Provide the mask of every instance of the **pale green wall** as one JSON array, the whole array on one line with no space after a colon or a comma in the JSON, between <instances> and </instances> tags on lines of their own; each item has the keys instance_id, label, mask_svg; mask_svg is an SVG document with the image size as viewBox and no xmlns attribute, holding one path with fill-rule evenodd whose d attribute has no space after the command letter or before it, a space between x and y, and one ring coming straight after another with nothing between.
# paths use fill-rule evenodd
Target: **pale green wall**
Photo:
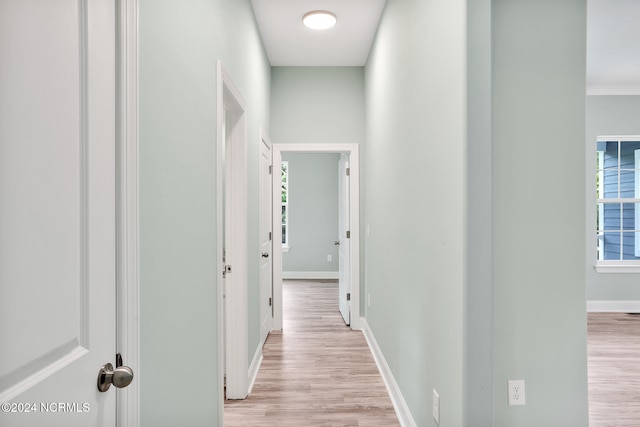
<instances>
[{"instance_id":1,"label":"pale green wall","mask_svg":"<svg viewBox=\"0 0 640 427\"><path fill-rule=\"evenodd\" d=\"M281 158L289 162L289 199L288 203L289 215L289 251L283 253L282 272L338 272L338 247L333 244L339 238L338 227L338 168L339 154L304 153L285 153ZM333 261L327 262L327 255L331 255Z\"/></svg>"},{"instance_id":2,"label":"pale green wall","mask_svg":"<svg viewBox=\"0 0 640 427\"><path fill-rule=\"evenodd\" d=\"M499 427L540 426L588 426L586 349L585 234L585 146L586 0L493 0L493 140L494 344L494 426ZM507 379L524 379L526 383L526 406L510 407L507 401Z\"/></svg>"},{"instance_id":3,"label":"pale green wall","mask_svg":"<svg viewBox=\"0 0 640 427\"><path fill-rule=\"evenodd\" d=\"M371 294L372 307L365 314L418 426L431 426L431 389L437 389L441 397L441 426L588 426L586 354L584 174L586 1L572 0L564 2L502 0L471 2L389 0L366 69L367 125L366 223L370 225L371 236L366 240L366 294ZM528 405L521 407L507 406L507 379L525 379Z\"/></svg>"},{"instance_id":4,"label":"pale green wall","mask_svg":"<svg viewBox=\"0 0 640 427\"><path fill-rule=\"evenodd\" d=\"M586 204L587 220L586 272L587 276L587 299L592 300L640 300L640 280L638 274L626 274L597 273L593 267L596 261L595 242L595 234L596 212L594 199L590 197L595 194L594 186L596 165L595 154L595 141L598 136L611 135L640 135L640 96L628 96L587 96L587 103L586 148L587 156L586 190L587 198Z\"/></svg>"},{"instance_id":5,"label":"pale green wall","mask_svg":"<svg viewBox=\"0 0 640 427\"><path fill-rule=\"evenodd\" d=\"M362 67L272 67L271 106L271 138L274 143L364 143L364 88Z\"/></svg>"},{"instance_id":6,"label":"pale green wall","mask_svg":"<svg viewBox=\"0 0 640 427\"><path fill-rule=\"evenodd\" d=\"M461 0L388 0L365 72L367 124L366 179L366 223L370 228L370 237L366 239L366 288L363 296L371 294L371 308L366 310L367 321L380 346L418 426L436 426L431 414L432 388L440 394L440 426L461 426L463 421L464 280L466 165L466 3Z\"/></svg>"},{"instance_id":7,"label":"pale green wall","mask_svg":"<svg viewBox=\"0 0 640 427\"><path fill-rule=\"evenodd\" d=\"M466 166L467 170L466 219L467 230L465 292L465 317L466 339L464 353L464 415L463 425L475 427L493 427L493 322L493 267L492 263L493 239L493 206L491 108L492 79L491 74L491 0L469 0L467 12L467 150Z\"/></svg>"},{"instance_id":8,"label":"pale green wall","mask_svg":"<svg viewBox=\"0 0 640 427\"><path fill-rule=\"evenodd\" d=\"M137 373L141 394L141 425L145 427L217 425L222 397L218 395L217 301L216 238L216 60L221 59L246 101L248 119L250 311L250 350L257 347L259 329L257 300L259 251L257 229L258 146L260 125L268 129L269 119L270 68L257 29L249 0L191 0L178 2L166 0L140 0L140 65L140 188L141 370ZM179 369L180 375L166 375L173 369Z\"/></svg>"}]
</instances>

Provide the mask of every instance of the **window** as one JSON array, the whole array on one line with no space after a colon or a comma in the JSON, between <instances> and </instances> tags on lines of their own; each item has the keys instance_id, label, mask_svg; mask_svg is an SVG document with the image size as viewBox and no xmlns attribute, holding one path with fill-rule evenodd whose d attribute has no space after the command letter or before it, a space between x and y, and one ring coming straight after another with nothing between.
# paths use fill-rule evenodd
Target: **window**
<instances>
[{"instance_id":1,"label":"window","mask_svg":"<svg viewBox=\"0 0 640 427\"><path fill-rule=\"evenodd\" d=\"M288 227L288 200L289 196L288 191L288 161L282 161L281 166L281 200L282 222L282 244L283 248L288 249L289 238Z\"/></svg>"},{"instance_id":2,"label":"window","mask_svg":"<svg viewBox=\"0 0 640 427\"><path fill-rule=\"evenodd\" d=\"M597 251L598 266L640 266L640 136L633 137L606 137L598 138L596 151L597 159L596 193L597 201L596 221Z\"/></svg>"}]
</instances>

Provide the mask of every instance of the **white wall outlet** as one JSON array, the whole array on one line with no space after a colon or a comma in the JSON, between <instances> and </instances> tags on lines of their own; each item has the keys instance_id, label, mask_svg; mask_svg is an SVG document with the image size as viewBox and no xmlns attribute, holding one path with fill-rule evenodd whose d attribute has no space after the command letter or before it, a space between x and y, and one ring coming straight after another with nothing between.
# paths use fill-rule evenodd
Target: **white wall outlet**
<instances>
[{"instance_id":1,"label":"white wall outlet","mask_svg":"<svg viewBox=\"0 0 640 427\"><path fill-rule=\"evenodd\" d=\"M508 380L508 401L510 406L521 405L525 405L525 380Z\"/></svg>"},{"instance_id":2,"label":"white wall outlet","mask_svg":"<svg viewBox=\"0 0 640 427\"><path fill-rule=\"evenodd\" d=\"M366 238L370 238L370 226L368 223L365 228L365 234Z\"/></svg>"},{"instance_id":3,"label":"white wall outlet","mask_svg":"<svg viewBox=\"0 0 640 427\"><path fill-rule=\"evenodd\" d=\"M371 296L370 292L367 296L367 307L370 308L371 308Z\"/></svg>"},{"instance_id":4,"label":"white wall outlet","mask_svg":"<svg viewBox=\"0 0 640 427\"><path fill-rule=\"evenodd\" d=\"M327 262L331 262L332 260L332 255L328 254L330 255L327 255Z\"/></svg>"},{"instance_id":5,"label":"white wall outlet","mask_svg":"<svg viewBox=\"0 0 640 427\"><path fill-rule=\"evenodd\" d=\"M432 413L433 417L437 424L439 424L439 405L440 407L439 395L435 389L433 389L432 409Z\"/></svg>"}]
</instances>

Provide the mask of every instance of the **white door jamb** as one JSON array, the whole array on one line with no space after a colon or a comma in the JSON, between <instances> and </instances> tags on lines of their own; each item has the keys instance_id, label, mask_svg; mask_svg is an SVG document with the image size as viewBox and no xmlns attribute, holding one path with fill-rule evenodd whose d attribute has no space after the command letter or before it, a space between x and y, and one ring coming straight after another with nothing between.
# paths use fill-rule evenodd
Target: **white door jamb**
<instances>
[{"instance_id":1,"label":"white door jamb","mask_svg":"<svg viewBox=\"0 0 640 427\"><path fill-rule=\"evenodd\" d=\"M117 30L118 37L117 67L118 82L117 95L119 123L117 131L117 169L116 176L118 180L116 188L117 217L117 269L116 348L123 358L125 364L133 369L135 377L131 384L117 393L117 425L121 427L138 427L140 423L139 403L140 393L139 310L140 305L139 290L139 226L138 205L139 201L138 188L138 0L118 0L117 5Z\"/></svg>"}]
</instances>

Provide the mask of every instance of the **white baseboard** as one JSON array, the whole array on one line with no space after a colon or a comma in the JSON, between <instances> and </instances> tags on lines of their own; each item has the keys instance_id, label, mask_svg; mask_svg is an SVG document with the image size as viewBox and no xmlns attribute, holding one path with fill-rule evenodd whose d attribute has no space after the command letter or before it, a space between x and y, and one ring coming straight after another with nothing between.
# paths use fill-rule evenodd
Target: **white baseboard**
<instances>
[{"instance_id":1,"label":"white baseboard","mask_svg":"<svg viewBox=\"0 0 640 427\"><path fill-rule=\"evenodd\" d=\"M255 383L257 376L259 370L263 359L262 346L259 346L255 353L248 372L248 393L250 394Z\"/></svg>"},{"instance_id":2,"label":"white baseboard","mask_svg":"<svg viewBox=\"0 0 640 427\"><path fill-rule=\"evenodd\" d=\"M305 280L322 279L326 280L333 279L339 279L339 271L302 271L298 272L286 271L282 271L282 279L290 279Z\"/></svg>"},{"instance_id":3,"label":"white baseboard","mask_svg":"<svg viewBox=\"0 0 640 427\"><path fill-rule=\"evenodd\" d=\"M406 402L378 344L364 317L360 318L361 327L372 354L389 394L395 411L400 423L401 427L417 427L408 407Z\"/></svg>"},{"instance_id":4,"label":"white baseboard","mask_svg":"<svg viewBox=\"0 0 640 427\"><path fill-rule=\"evenodd\" d=\"M589 300L587 303L587 312L611 312L634 313L640 313L640 300Z\"/></svg>"}]
</instances>

